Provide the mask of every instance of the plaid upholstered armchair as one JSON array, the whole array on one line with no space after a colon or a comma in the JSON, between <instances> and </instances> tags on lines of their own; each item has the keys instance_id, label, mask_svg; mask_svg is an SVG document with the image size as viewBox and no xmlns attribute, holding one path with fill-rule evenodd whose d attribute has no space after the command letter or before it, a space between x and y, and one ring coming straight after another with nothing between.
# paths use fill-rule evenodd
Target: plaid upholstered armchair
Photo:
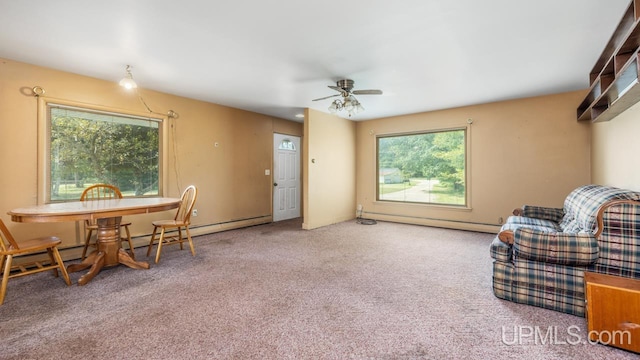
<instances>
[{"instance_id":1,"label":"plaid upholstered armchair","mask_svg":"<svg viewBox=\"0 0 640 360\"><path fill-rule=\"evenodd\" d=\"M491 245L490 252L493 259L493 289L495 296L502 299L550 309L584 317L585 299L583 279L584 270L632 278L640 278L640 193L611 187L596 185L586 185L573 190L566 198L562 209L528 206L514 210L514 215L509 217Z\"/></svg>"}]
</instances>

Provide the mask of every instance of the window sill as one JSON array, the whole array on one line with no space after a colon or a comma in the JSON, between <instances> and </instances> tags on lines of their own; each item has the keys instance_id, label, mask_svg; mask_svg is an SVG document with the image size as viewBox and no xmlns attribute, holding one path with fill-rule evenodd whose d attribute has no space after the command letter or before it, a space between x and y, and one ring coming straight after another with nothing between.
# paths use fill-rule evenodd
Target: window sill
<instances>
[{"instance_id":1,"label":"window sill","mask_svg":"<svg viewBox=\"0 0 640 360\"><path fill-rule=\"evenodd\" d=\"M408 206L411 207L427 208L451 211L463 211L467 212L472 211L472 207L468 205L458 205L438 204L428 203L406 202L395 201L383 200L375 200L373 203L374 205L404 207Z\"/></svg>"}]
</instances>

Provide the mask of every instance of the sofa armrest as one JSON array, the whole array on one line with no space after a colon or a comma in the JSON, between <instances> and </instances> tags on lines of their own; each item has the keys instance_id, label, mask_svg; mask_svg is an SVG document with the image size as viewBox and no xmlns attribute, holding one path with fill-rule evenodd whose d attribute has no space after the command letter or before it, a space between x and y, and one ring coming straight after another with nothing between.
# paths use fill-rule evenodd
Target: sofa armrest
<instances>
[{"instance_id":1,"label":"sofa armrest","mask_svg":"<svg viewBox=\"0 0 640 360\"><path fill-rule=\"evenodd\" d=\"M510 245L514 244L514 234L513 230L502 230L498 235L498 239L504 243Z\"/></svg>"},{"instance_id":2,"label":"sofa armrest","mask_svg":"<svg viewBox=\"0 0 640 360\"><path fill-rule=\"evenodd\" d=\"M561 208L555 208L536 206L529 205L525 205L522 209L515 209L513 213L515 215L533 218L548 220L558 223L560 223L564 216L564 210ZM518 214L515 213L518 212Z\"/></svg>"},{"instance_id":3,"label":"sofa armrest","mask_svg":"<svg viewBox=\"0 0 640 360\"><path fill-rule=\"evenodd\" d=\"M496 238L495 237L491 244L490 249L490 254L491 258L495 260L500 262L507 263L511 262L512 256L512 246L504 244L503 242Z\"/></svg>"},{"instance_id":4,"label":"sofa armrest","mask_svg":"<svg viewBox=\"0 0 640 360\"><path fill-rule=\"evenodd\" d=\"M583 266L591 264L598 259L599 250L597 240L592 234L586 233L578 233L546 232L534 229L522 228L518 228L513 231L513 246L514 256L519 257L533 261L551 263L564 265Z\"/></svg>"}]
</instances>

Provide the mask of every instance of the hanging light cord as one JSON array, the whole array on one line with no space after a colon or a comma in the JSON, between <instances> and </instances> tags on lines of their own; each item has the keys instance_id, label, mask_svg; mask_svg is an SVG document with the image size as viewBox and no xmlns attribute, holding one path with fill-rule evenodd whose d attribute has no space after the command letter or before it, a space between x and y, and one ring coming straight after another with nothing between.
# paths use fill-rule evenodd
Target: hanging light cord
<instances>
[{"instance_id":1,"label":"hanging light cord","mask_svg":"<svg viewBox=\"0 0 640 360\"><path fill-rule=\"evenodd\" d=\"M149 113L164 116L175 119L179 118L179 114L176 112L172 110L170 110L165 114L160 113L152 111L141 95L137 88L136 89L136 93L139 99Z\"/></svg>"}]
</instances>

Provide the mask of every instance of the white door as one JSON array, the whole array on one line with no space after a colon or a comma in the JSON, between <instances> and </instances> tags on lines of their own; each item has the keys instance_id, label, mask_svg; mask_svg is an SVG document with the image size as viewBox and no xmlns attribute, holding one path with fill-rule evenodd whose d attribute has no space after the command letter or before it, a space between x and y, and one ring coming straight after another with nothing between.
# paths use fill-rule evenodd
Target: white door
<instances>
[{"instance_id":1,"label":"white door","mask_svg":"<svg viewBox=\"0 0 640 360\"><path fill-rule=\"evenodd\" d=\"M278 134L274 134L274 168L273 175L274 185L273 208L273 222L289 219L296 218L301 216L300 205L301 205L300 192L301 183L300 178L300 137Z\"/></svg>"}]
</instances>

